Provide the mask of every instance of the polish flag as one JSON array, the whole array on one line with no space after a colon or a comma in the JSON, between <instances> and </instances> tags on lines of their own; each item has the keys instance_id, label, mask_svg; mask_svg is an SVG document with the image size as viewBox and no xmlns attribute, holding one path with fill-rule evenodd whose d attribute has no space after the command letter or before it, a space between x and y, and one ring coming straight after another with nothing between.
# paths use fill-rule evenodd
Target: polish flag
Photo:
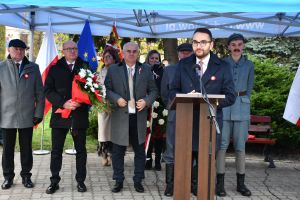
<instances>
[{"instance_id":1,"label":"polish flag","mask_svg":"<svg viewBox=\"0 0 300 200\"><path fill-rule=\"evenodd\" d=\"M42 77L43 85L45 82L45 80L48 73L52 65L56 64L58 60L58 54L54 38L53 32L52 31L51 24L49 21L48 26L48 28L43 39L43 41L39 52L37 57L36 62L39 66ZM50 102L49 102L46 98L45 103L45 104L44 114L45 116L52 106Z\"/></svg>"},{"instance_id":2,"label":"polish flag","mask_svg":"<svg viewBox=\"0 0 300 200\"><path fill-rule=\"evenodd\" d=\"M300 127L300 100L299 102L300 96L300 64L299 66L297 72L291 87L286 105L285 110L283 117L286 120Z\"/></svg>"}]
</instances>

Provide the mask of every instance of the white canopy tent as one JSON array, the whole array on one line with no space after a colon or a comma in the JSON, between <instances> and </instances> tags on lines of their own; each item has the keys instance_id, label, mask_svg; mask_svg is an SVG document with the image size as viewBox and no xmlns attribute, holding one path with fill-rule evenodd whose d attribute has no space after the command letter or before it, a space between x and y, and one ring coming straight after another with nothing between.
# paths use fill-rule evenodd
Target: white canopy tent
<instances>
[{"instance_id":1,"label":"white canopy tent","mask_svg":"<svg viewBox=\"0 0 300 200\"><path fill-rule=\"evenodd\" d=\"M109 35L113 22L116 21L118 33L122 37L172 38L189 38L196 27L206 27L211 29L215 38L226 37L234 32L238 32L243 33L246 37L279 36L300 36L300 0L286 0L283 2L268 0L255 0L245 3L239 0L232 0L226 1L212 0L208 2L200 0L176 1L166 0L162 1L154 0L141 0L137 2L133 0L108 0L104 1L92 0L87 1L81 0L74 1L66 0L60 1L56 0L48 1L42 0L38 1L34 0L13 0L7 1L0 0L0 24L36 31L46 31L49 18L51 19L52 27L54 32L75 33L80 35L86 19L89 19L93 35Z\"/></svg>"}]
</instances>

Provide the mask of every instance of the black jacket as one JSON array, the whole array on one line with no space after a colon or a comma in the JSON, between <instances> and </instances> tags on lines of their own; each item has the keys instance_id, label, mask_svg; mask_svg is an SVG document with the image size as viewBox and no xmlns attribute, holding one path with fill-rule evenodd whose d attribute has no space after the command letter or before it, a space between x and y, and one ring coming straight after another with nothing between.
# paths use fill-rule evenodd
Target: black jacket
<instances>
[{"instance_id":1,"label":"black jacket","mask_svg":"<svg viewBox=\"0 0 300 200\"><path fill-rule=\"evenodd\" d=\"M71 112L70 118L65 119L61 117L61 114L56 114L55 111L59 108L63 109L63 105L67 100L71 99L72 87L72 82L74 75L78 74L79 70L85 66L88 66L88 64L78 57L76 61L75 60L75 65L72 73L70 70L64 57L62 57L55 65L51 67L45 81L45 95L48 100L52 105L52 113L50 123L50 128L67 128L80 129L84 129L88 128L88 113L89 105L83 104L75 110Z\"/></svg>"}]
</instances>

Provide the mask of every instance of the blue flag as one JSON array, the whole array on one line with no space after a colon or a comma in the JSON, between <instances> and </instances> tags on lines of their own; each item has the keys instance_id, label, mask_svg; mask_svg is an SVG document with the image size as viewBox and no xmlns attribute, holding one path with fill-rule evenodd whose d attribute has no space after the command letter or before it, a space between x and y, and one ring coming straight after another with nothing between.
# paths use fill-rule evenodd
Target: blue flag
<instances>
[{"instance_id":1,"label":"blue flag","mask_svg":"<svg viewBox=\"0 0 300 200\"><path fill-rule=\"evenodd\" d=\"M98 64L96 53L92 36L90 27L89 22L87 19L86 22L82 32L80 36L80 38L78 42L78 54L80 58L89 63L90 66L92 71L96 71Z\"/></svg>"}]
</instances>

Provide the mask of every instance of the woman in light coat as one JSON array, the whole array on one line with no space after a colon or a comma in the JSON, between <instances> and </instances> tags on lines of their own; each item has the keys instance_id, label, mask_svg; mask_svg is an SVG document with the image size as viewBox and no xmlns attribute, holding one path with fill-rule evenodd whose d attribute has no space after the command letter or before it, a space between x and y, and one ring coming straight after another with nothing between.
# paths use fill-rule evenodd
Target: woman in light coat
<instances>
[{"instance_id":1,"label":"woman in light coat","mask_svg":"<svg viewBox=\"0 0 300 200\"><path fill-rule=\"evenodd\" d=\"M105 166L110 166L111 164L111 153L112 149L111 136L111 117L110 113L104 112L98 112L98 143L99 141L98 148L98 155L101 156L102 160L102 165ZM103 56L104 64L101 68L98 73L98 80L101 87L105 87L104 85L104 81L107 73L108 67L113 64L121 62L120 61L119 56L114 48L108 48L104 51Z\"/></svg>"}]
</instances>

